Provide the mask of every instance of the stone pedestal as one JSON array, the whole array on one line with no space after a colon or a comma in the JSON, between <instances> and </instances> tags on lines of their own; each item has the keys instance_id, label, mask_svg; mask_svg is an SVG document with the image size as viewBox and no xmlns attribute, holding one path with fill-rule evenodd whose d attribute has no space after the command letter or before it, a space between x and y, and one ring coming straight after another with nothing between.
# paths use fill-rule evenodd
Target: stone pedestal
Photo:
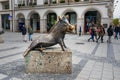
<instances>
[{"instance_id":1,"label":"stone pedestal","mask_svg":"<svg viewBox=\"0 0 120 80\"><path fill-rule=\"evenodd\" d=\"M1 36L0 34L0 43L3 43L4 41L2 37Z\"/></svg>"},{"instance_id":2,"label":"stone pedestal","mask_svg":"<svg viewBox=\"0 0 120 80\"><path fill-rule=\"evenodd\" d=\"M65 51L62 51L61 48L54 48L50 49L47 49L42 52L38 51L31 51L28 53L29 54L25 56L25 65L26 63L25 69L27 73L69 73L69 75L72 71L72 53L69 49Z\"/></svg>"}]
</instances>

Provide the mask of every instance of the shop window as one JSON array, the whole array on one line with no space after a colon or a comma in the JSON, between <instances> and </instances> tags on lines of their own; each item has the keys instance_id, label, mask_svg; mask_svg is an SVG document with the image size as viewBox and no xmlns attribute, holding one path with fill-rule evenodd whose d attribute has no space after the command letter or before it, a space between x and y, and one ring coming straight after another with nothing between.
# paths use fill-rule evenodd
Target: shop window
<instances>
[{"instance_id":1,"label":"shop window","mask_svg":"<svg viewBox=\"0 0 120 80\"><path fill-rule=\"evenodd\" d=\"M25 0L23 0L22 5L20 6L25 6Z\"/></svg>"},{"instance_id":2,"label":"shop window","mask_svg":"<svg viewBox=\"0 0 120 80\"><path fill-rule=\"evenodd\" d=\"M90 1L88 0L83 0L86 1Z\"/></svg>"},{"instance_id":3,"label":"shop window","mask_svg":"<svg viewBox=\"0 0 120 80\"><path fill-rule=\"evenodd\" d=\"M48 0L45 0L44 3L44 4L48 4Z\"/></svg>"},{"instance_id":4,"label":"shop window","mask_svg":"<svg viewBox=\"0 0 120 80\"><path fill-rule=\"evenodd\" d=\"M22 0L18 0L18 7L22 6Z\"/></svg>"},{"instance_id":5,"label":"shop window","mask_svg":"<svg viewBox=\"0 0 120 80\"><path fill-rule=\"evenodd\" d=\"M33 5L37 5L37 0L34 0Z\"/></svg>"},{"instance_id":6,"label":"shop window","mask_svg":"<svg viewBox=\"0 0 120 80\"><path fill-rule=\"evenodd\" d=\"M18 0L18 4L22 4L22 0Z\"/></svg>"},{"instance_id":7,"label":"shop window","mask_svg":"<svg viewBox=\"0 0 120 80\"><path fill-rule=\"evenodd\" d=\"M32 6L32 0L30 0L29 5L30 6Z\"/></svg>"}]
</instances>

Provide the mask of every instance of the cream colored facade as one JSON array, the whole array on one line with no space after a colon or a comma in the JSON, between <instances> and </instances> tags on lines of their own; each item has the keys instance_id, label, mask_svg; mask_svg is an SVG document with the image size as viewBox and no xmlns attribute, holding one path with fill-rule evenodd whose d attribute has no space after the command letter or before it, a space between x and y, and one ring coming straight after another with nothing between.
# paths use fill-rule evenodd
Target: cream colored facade
<instances>
[{"instance_id":1,"label":"cream colored facade","mask_svg":"<svg viewBox=\"0 0 120 80\"><path fill-rule=\"evenodd\" d=\"M47 32L47 27L46 27L48 22L52 20L50 19L49 21L48 19L50 15L54 14L56 16L62 16L68 14L70 17L70 22L74 25L76 25L76 31L78 34L79 28L80 25L82 27L82 31L85 32L86 23L86 19L92 17L92 19L95 23L100 22L100 24L105 24L103 25L109 26L113 17L113 0L64 0L66 1L62 0L63 2L62 4L61 0L13 0L13 5L11 0L6 0L8 1L10 5L8 6L11 8L4 10L0 7L0 17L5 17L1 14L10 14L12 17L13 18L9 20L10 22L10 30L13 31L19 31L21 25L32 26L33 30L41 33L46 32ZM4 1L5 0L0 0L0 6L2 6L2 4ZM2 18L0 18L0 22L2 23ZM3 25L1 24L0 24L1 27ZM95 16L93 15L94 13L95 15Z\"/></svg>"}]
</instances>

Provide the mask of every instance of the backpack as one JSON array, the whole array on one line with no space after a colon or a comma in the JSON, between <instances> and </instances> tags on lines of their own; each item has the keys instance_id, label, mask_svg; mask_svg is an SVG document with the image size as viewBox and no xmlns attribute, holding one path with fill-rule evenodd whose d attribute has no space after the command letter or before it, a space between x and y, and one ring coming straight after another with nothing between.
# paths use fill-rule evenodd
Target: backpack
<instances>
[{"instance_id":1,"label":"backpack","mask_svg":"<svg viewBox=\"0 0 120 80\"><path fill-rule=\"evenodd\" d=\"M100 27L99 29L98 27L97 32L100 33L101 31Z\"/></svg>"},{"instance_id":2,"label":"backpack","mask_svg":"<svg viewBox=\"0 0 120 80\"><path fill-rule=\"evenodd\" d=\"M110 28L109 27L107 31L108 33L108 34L112 36L113 34L113 30Z\"/></svg>"},{"instance_id":3,"label":"backpack","mask_svg":"<svg viewBox=\"0 0 120 80\"><path fill-rule=\"evenodd\" d=\"M32 28L28 28L28 30L29 34L33 34L33 32Z\"/></svg>"},{"instance_id":4,"label":"backpack","mask_svg":"<svg viewBox=\"0 0 120 80\"><path fill-rule=\"evenodd\" d=\"M89 29L89 33L91 34L92 33L92 29Z\"/></svg>"},{"instance_id":5,"label":"backpack","mask_svg":"<svg viewBox=\"0 0 120 80\"><path fill-rule=\"evenodd\" d=\"M89 28L89 33L92 34L94 34L94 29L92 27L90 30Z\"/></svg>"}]
</instances>

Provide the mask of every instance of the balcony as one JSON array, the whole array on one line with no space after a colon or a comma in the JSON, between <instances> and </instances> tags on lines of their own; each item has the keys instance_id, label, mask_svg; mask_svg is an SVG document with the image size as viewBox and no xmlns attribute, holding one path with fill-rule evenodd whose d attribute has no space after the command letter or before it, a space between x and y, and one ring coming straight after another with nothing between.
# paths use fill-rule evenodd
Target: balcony
<instances>
[{"instance_id":1,"label":"balcony","mask_svg":"<svg viewBox=\"0 0 120 80\"><path fill-rule=\"evenodd\" d=\"M75 4L80 3L78 4L83 3L96 3L109 1L111 0L55 0L51 2L49 1L48 3L48 0L44 2L44 5L50 5L61 4L59 5L64 4Z\"/></svg>"},{"instance_id":2,"label":"balcony","mask_svg":"<svg viewBox=\"0 0 120 80\"><path fill-rule=\"evenodd\" d=\"M65 3L65 5L69 3L80 2L79 0L74 0L76 1L72 0L58 0L60 1L55 0L50 2L46 1L45 0L44 5L57 5L55 4L59 5L57 4L64 5Z\"/></svg>"},{"instance_id":3,"label":"balcony","mask_svg":"<svg viewBox=\"0 0 120 80\"><path fill-rule=\"evenodd\" d=\"M31 2L27 4L21 3L23 4L18 4L17 8L18 7L19 8L32 7L36 6L38 4L36 3L31 3Z\"/></svg>"},{"instance_id":4,"label":"balcony","mask_svg":"<svg viewBox=\"0 0 120 80\"><path fill-rule=\"evenodd\" d=\"M49 6L53 6L64 5L68 5L81 4L86 4L93 3L97 3L97 4L102 2L111 1L109 0L45 0L42 6L42 3L41 5L37 5L37 2L33 3L30 2L26 4L21 3L23 4L18 4L18 6L16 7L21 8L25 8L34 7L32 8L37 7L42 7L47 6L45 7Z\"/></svg>"}]
</instances>

